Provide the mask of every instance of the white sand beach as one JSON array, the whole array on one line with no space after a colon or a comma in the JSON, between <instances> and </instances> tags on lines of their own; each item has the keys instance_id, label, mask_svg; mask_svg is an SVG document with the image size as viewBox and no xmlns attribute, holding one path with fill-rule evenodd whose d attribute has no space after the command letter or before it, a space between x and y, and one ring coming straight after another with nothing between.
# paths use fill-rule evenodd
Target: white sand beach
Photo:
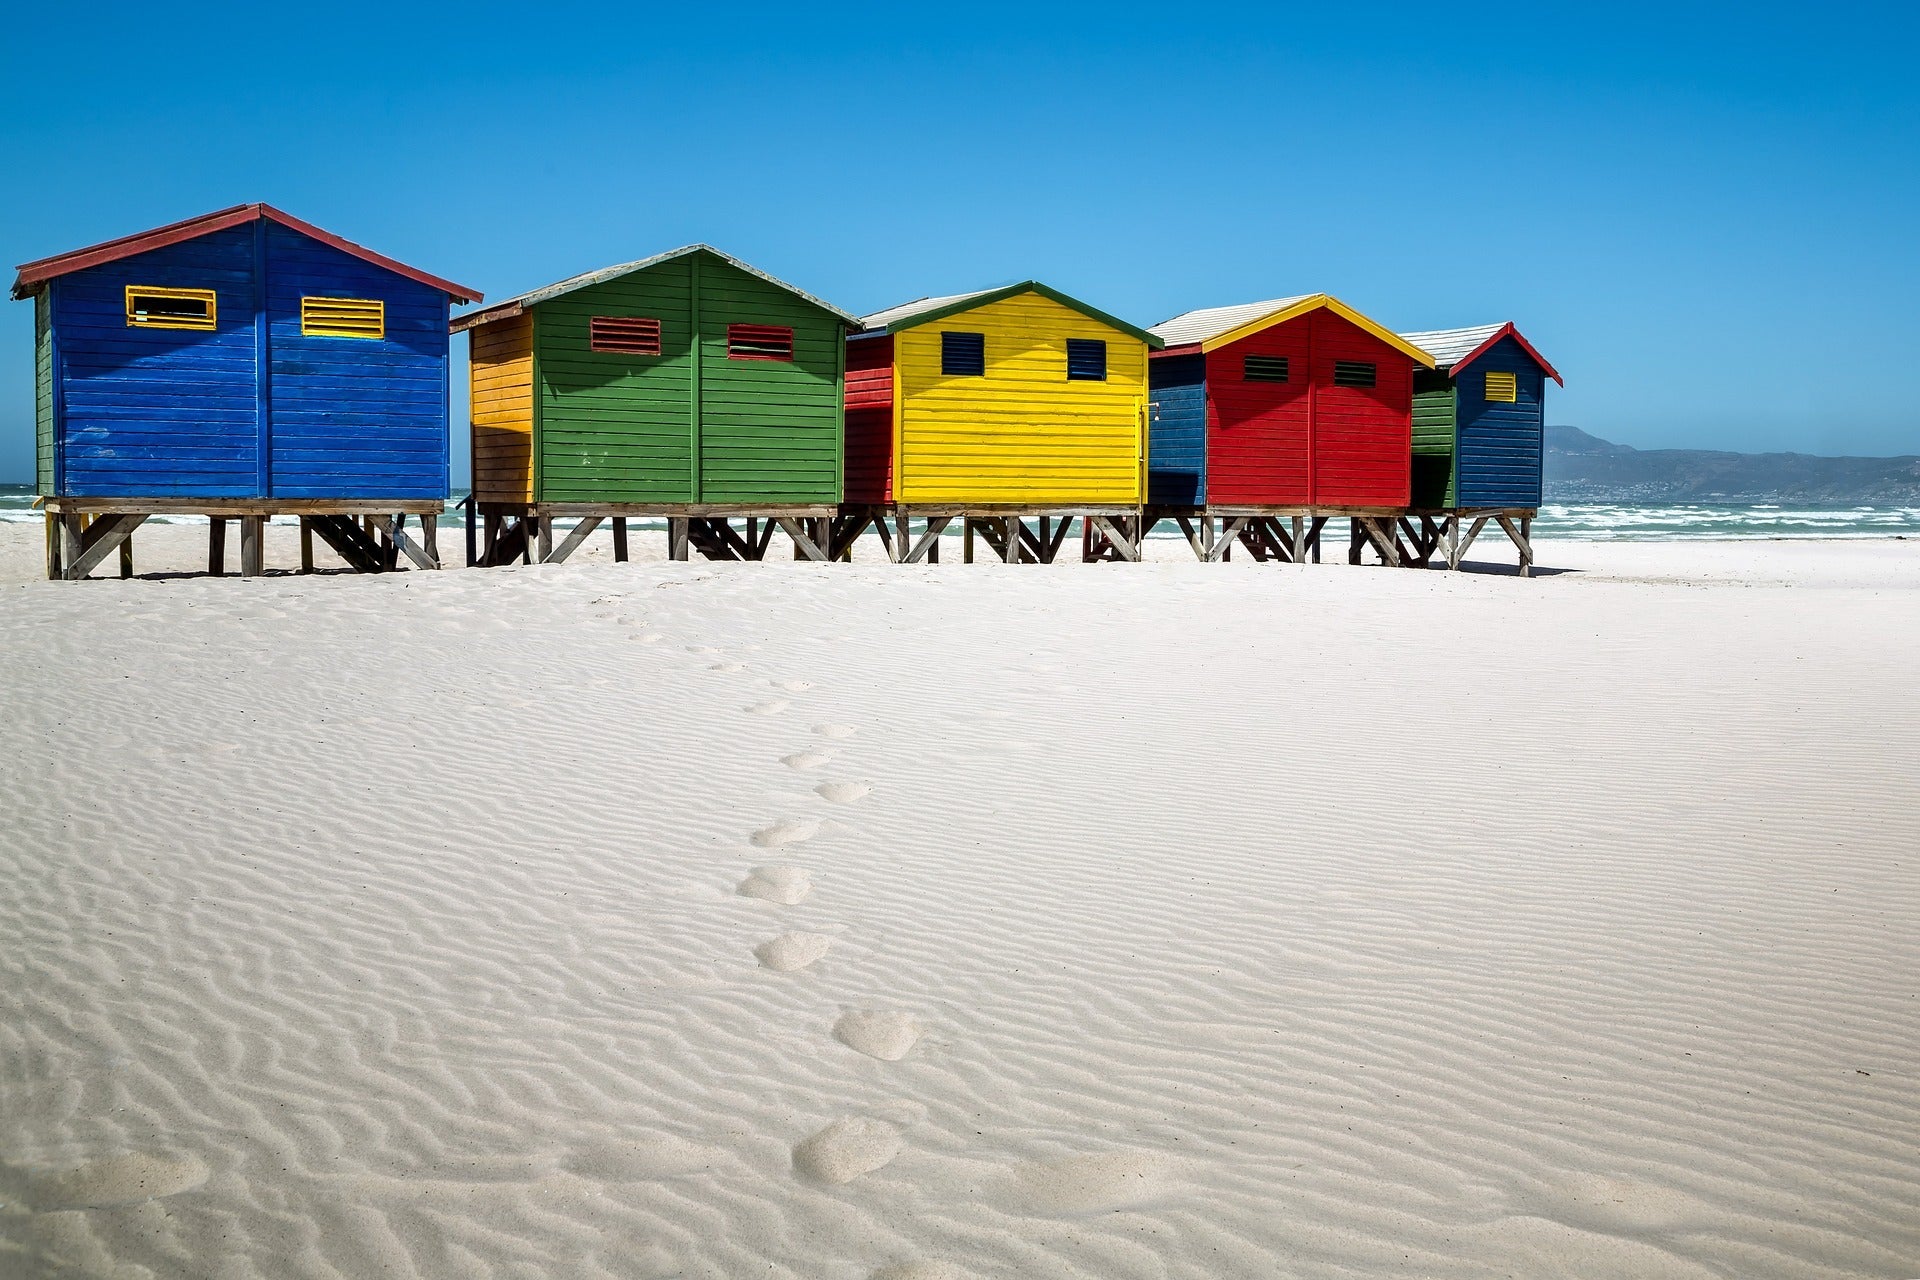
<instances>
[{"instance_id":1,"label":"white sand beach","mask_svg":"<svg viewBox=\"0 0 1920 1280\"><path fill-rule=\"evenodd\" d=\"M1226 1277L1920 1277L1920 542L1539 544L1540 578L1516 579L1505 544L1486 546L1484 573L1193 563L1178 543L1141 565L687 564L609 561L604 536L564 567L44 583L40 528L0 526L0 833L0 1275L30 1277ZM199 568L205 528L172 525L137 536L142 572ZM273 529L268 563L294 564L293 531Z\"/></svg>"}]
</instances>

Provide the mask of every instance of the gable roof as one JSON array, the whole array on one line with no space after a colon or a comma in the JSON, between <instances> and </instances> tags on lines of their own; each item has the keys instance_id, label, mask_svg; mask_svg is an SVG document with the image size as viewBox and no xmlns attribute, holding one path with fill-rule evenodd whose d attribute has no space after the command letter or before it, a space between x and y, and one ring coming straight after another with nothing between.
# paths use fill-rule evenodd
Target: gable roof
<instances>
[{"instance_id":1,"label":"gable roof","mask_svg":"<svg viewBox=\"0 0 1920 1280\"><path fill-rule=\"evenodd\" d=\"M449 332L459 332L485 322L520 315L528 308L575 291L625 276L688 255L705 252L740 270L790 293L838 318L852 328L858 328L861 322L857 317L707 244L695 243L639 260L586 272L545 287L514 296L490 307L453 318Z\"/></svg>"},{"instance_id":2,"label":"gable roof","mask_svg":"<svg viewBox=\"0 0 1920 1280\"><path fill-rule=\"evenodd\" d=\"M262 218L272 220L343 252L447 294L456 303L478 302L484 297L479 291L433 276L337 236L262 202L235 206L146 231L21 265L11 293L16 301L40 292L46 281L70 273L197 238Z\"/></svg>"},{"instance_id":3,"label":"gable roof","mask_svg":"<svg viewBox=\"0 0 1920 1280\"><path fill-rule=\"evenodd\" d=\"M960 294L923 298L870 314L862 320L865 331L893 333L1025 293L1034 293L1138 339L1153 349L1159 349L1164 343L1154 333L1119 319L1037 281L1029 280L1006 286Z\"/></svg>"},{"instance_id":4,"label":"gable roof","mask_svg":"<svg viewBox=\"0 0 1920 1280\"><path fill-rule=\"evenodd\" d=\"M1428 352L1329 295L1318 293L1186 312L1152 328L1171 347L1198 346L1202 352L1210 352L1265 329L1323 308L1331 311L1408 356L1417 363L1431 367L1435 360Z\"/></svg>"},{"instance_id":5,"label":"gable roof","mask_svg":"<svg viewBox=\"0 0 1920 1280\"><path fill-rule=\"evenodd\" d=\"M1564 387L1564 379L1517 330L1512 322L1405 334L1400 336L1432 353L1438 362L1436 368L1456 373L1505 338L1511 336L1540 367L1558 383Z\"/></svg>"}]
</instances>

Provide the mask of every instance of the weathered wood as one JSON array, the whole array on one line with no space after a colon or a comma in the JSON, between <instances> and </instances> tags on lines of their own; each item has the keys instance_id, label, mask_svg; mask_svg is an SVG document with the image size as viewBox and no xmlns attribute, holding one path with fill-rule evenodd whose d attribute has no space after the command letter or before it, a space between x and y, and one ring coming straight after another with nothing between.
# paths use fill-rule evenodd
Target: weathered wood
<instances>
[{"instance_id":1,"label":"weathered wood","mask_svg":"<svg viewBox=\"0 0 1920 1280\"><path fill-rule=\"evenodd\" d=\"M616 563L628 562L629 553L627 517L615 515L612 519L612 529L614 553L614 559Z\"/></svg>"},{"instance_id":2,"label":"weathered wood","mask_svg":"<svg viewBox=\"0 0 1920 1280\"><path fill-rule=\"evenodd\" d=\"M601 516L588 516L580 519L562 542L549 554L543 556L542 563L551 564L563 563L573 552L579 548L601 523Z\"/></svg>"},{"instance_id":3,"label":"weathered wood","mask_svg":"<svg viewBox=\"0 0 1920 1280\"><path fill-rule=\"evenodd\" d=\"M1293 562L1302 565L1306 564L1304 522L1302 515L1296 514L1290 517L1291 523L1291 543L1293 550Z\"/></svg>"},{"instance_id":4,"label":"weathered wood","mask_svg":"<svg viewBox=\"0 0 1920 1280\"><path fill-rule=\"evenodd\" d=\"M691 520L686 517L672 517L668 522L669 559L675 561L687 561L689 557L690 531Z\"/></svg>"},{"instance_id":5,"label":"weathered wood","mask_svg":"<svg viewBox=\"0 0 1920 1280\"><path fill-rule=\"evenodd\" d=\"M1474 519L1464 539L1460 543L1457 549L1455 567L1457 568L1459 560L1464 558L1466 552L1487 524L1492 517L1481 516Z\"/></svg>"},{"instance_id":6,"label":"weathered wood","mask_svg":"<svg viewBox=\"0 0 1920 1280\"><path fill-rule=\"evenodd\" d=\"M226 529L226 518L219 516L211 516L209 520L209 574L220 577L224 572Z\"/></svg>"},{"instance_id":7,"label":"weathered wood","mask_svg":"<svg viewBox=\"0 0 1920 1280\"><path fill-rule=\"evenodd\" d=\"M1186 515L1175 516L1176 523L1181 530L1197 559L1204 562L1208 559L1201 540L1192 521Z\"/></svg>"},{"instance_id":8,"label":"weathered wood","mask_svg":"<svg viewBox=\"0 0 1920 1280\"><path fill-rule=\"evenodd\" d=\"M265 515L248 515L240 517L242 576L247 578L260 576L264 571L264 530L266 519Z\"/></svg>"},{"instance_id":9,"label":"weathered wood","mask_svg":"<svg viewBox=\"0 0 1920 1280\"><path fill-rule=\"evenodd\" d=\"M130 528L127 534L121 541L119 548L119 574L122 579L131 579L134 575L134 546L132 538L132 531Z\"/></svg>"},{"instance_id":10,"label":"weathered wood","mask_svg":"<svg viewBox=\"0 0 1920 1280\"><path fill-rule=\"evenodd\" d=\"M1218 562L1230 554L1231 547L1238 538L1251 517L1243 516L1223 518L1218 536L1214 539L1208 559Z\"/></svg>"},{"instance_id":11,"label":"weathered wood","mask_svg":"<svg viewBox=\"0 0 1920 1280\"><path fill-rule=\"evenodd\" d=\"M300 545L300 574L310 574L314 572L314 558L313 535L309 517L302 515L299 519ZM472 564L472 557L470 552L468 564Z\"/></svg>"},{"instance_id":12,"label":"weathered wood","mask_svg":"<svg viewBox=\"0 0 1920 1280\"><path fill-rule=\"evenodd\" d=\"M64 545L61 558L61 576L67 580L83 580L109 555L118 550L122 553L122 577L131 577L131 561L126 540L149 516L139 513L116 513L99 516L81 530L76 540L71 531L82 522L78 513L61 516Z\"/></svg>"},{"instance_id":13,"label":"weathered wood","mask_svg":"<svg viewBox=\"0 0 1920 1280\"><path fill-rule=\"evenodd\" d=\"M550 558L553 547L553 517L546 515L534 515L537 538L537 561L545 564Z\"/></svg>"},{"instance_id":14,"label":"weathered wood","mask_svg":"<svg viewBox=\"0 0 1920 1280\"><path fill-rule=\"evenodd\" d=\"M355 515L405 513L414 515L440 513L444 508L443 501L427 499L384 499L380 500L336 499L108 497L55 497L45 498L43 508L52 513L120 513L131 514L217 516L225 517L316 514Z\"/></svg>"},{"instance_id":15,"label":"weathered wood","mask_svg":"<svg viewBox=\"0 0 1920 1280\"><path fill-rule=\"evenodd\" d=\"M1115 524L1115 518L1104 515L1093 515L1086 518L1098 525L1119 558L1131 562L1138 562L1140 558L1140 551ZM1126 517L1118 517L1123 523Z\"/></svg>"},{"instance_id":16,"label":"weathered wood","mask_svg":"<svg viewBox=\"0 0 1920 1280\"><path fill-rule=\"evenodd\" d=\"M465 509L465 538L466 566L471 568L478 564L478 549L476 545L476 523L478 519L478 505L471 496L462 504ZM492 540L491 535L496 517L488 516L489 544Z\"/></svg>"},{"instance_id":17,"label":"weathered wood","mask_svg":"<svg viewBox=\"0 0 1920 1280\"><path fill-rule=\"evenodd\" d=\"M963 564L970 564L974 562L974 545L975 533L972 518L963 518Z\"/></svg>"},{"instance_id":18,"label":"weathered wood","mask_svg":"<svg viewBox=\"0 0 1920 1280\"><path fill-rule=\"evenodd\" d=\"M902 563L915 563L920 562L937 563L938 540L951 522L952 517L931 517L926 520L926 526L920 538L904 556ZM905 517L902 517L902 528L905 528Z\"/></svg>"},{"instance_id":19,"label":"weathered wood","mask_svg":"<svg viewBox=\"0 0 1920 1280\"><path fill-rule=\"evenodd\" d=\"M421 526L421 537L422 549L427 559L436 570L442 567L437 544L437 516L433 514L422 514L419 518Z\"/></svg>"},{"instance_id":20,"label":"weathered wood","mask_svg":"<svg viewBox=\"0 0 1920 1280\"><path fill-rule=\"evenodd\" d=\"M74 578L73 568L83 551L84 528L82 515L78 513L62 513L58 519L59 557L61 568L60 576L68 581Z\"/></svg>"},{"instance_id":21,"label":"weathered wood","mask_svg":"<svg viewBox=\"0 0 1920 1280\"><path fill-rule=\"evenodd\" d=\"M1059 553L1068 537L1075 518L1070 516L1059 517L1059 525L1057 533L1047 543L1047 550L1044 559L1045 563L1055 563ZM1047 519L1043 517L1043 531Z\"/></svg>"},{"instance_id":22,"label":"weathered wood","mask_svg":"<svg viewBox=\"0 0 1920 1280\"><path fill-rule=\"evenodd\" d=\"M351 516L341 515L310 516L311 527L349 566L360 572L376 573L387 571L384 549L372 538L367 535L362 524Z\"/></svg>"},{"instance_id":23,"label":"weathered wood","mask_svg":"<svg viewBox=\"0 0 1920 1280\"><path fill-rule=\"evenodd\" d=\"M59 525L59 517L47 511L43 516L47 576L48 580L62 580L61 544L62 538Z\"/></svg>"},{"instance_id":24,"label":"weathered wood","mask_svg":"<svg viewBox=\"0 0 1920 1280\"><path fill-rule=\"evenodd\" d=\"M1533 559L1530 543L1530 518L1521 517L1518 527L1510 516L1503 513L1494 517L1505 532L1519 553L1519 574L1523 577L1531 577Z\"/></svg>"},{"instance_id":25,"label":"weathered wood","mask_svg":"<svg viewBox=\"0 0 1920 1280\"><path fill-rule=\"evenodd\" d=\"M820 546L816 538L803 529L801 521L793 517L781 516L776 518L793 542L796 550L796 558L803 556L808 560L824 562L830 559L825 549Z\"/></svg>"}]
</instances>

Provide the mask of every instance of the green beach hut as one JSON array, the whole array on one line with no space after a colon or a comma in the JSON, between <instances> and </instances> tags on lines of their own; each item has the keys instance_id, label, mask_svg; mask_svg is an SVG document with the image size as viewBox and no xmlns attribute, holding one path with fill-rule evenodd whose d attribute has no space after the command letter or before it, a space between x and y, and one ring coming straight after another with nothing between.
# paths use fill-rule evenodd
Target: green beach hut
<instances>
[{"instance_id":1,"label":"green beach hut","mask_svg":"<svg viewBox=\"0 0 1920 1280\"><path fill-rule=\"evenodd\" d=\"M695 245L577 276L453 319L451 330L469 333L474 488L469 513L469 549L475 562L492 564L522 557L561 561L604 520L614 520L616 557L624 558L626 519L637 516L667 519L672 557L684 559L690 546L717 558L758 558L776 526L792 535L798 552L823 559L842 487L842 391L846 332L859 323L849 314L708 245ZM559 547L552 546L554 517L579 521ZM475 516L485 525L484 549L474 550Z\"/></svg>"}]
</instances>

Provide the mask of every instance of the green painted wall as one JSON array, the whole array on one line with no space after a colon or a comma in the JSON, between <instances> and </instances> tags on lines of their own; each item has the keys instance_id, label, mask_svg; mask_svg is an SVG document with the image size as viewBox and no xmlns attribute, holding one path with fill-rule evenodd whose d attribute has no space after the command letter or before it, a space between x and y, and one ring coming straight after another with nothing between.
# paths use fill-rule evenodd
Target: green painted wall
<instances>
[{"instance_id":1,"label":"green painted wall","mask_svg":"<svg viewBox=\"0 0 1920 1280\"><path fill-rule=\"evenodd\" d=\"M542 502L837 503L840 492L842 322L790 292L700 252L550 300L534 308L536 496ZM650 316L662 321L661 356L645 357L590 351L588 322L594 316ZM727 324L791 325L795 334L793 362L727 359Z\"/></svg>"},{"instance_id":2,"label":"green painted wall","mask_svg":"<svg viewBox=\"0 0 1920 1280\"><path fill-rule=\"evenodd\" d=\"M36 431L36 487L40 495L51 495L54 491L54 454L55 444L51 330L49 318L50 306L48 289L44 288L34 297L35 335Z\"/></svg>"},{"instance_id":3,"label":"green painted wall","mask_svg":"<svg viewBox=\"0 0 1920 1280\"><path fill-rule=\"evenodd\" d=\"M1455 478L1454 474L1456 399L1452 382L1443 374L1422 370L1416 372L1412 414L1412 444L1413 452L1412 505L1416 507L1449 507L1454 505Z\"/></svg>"}]
</instances>

